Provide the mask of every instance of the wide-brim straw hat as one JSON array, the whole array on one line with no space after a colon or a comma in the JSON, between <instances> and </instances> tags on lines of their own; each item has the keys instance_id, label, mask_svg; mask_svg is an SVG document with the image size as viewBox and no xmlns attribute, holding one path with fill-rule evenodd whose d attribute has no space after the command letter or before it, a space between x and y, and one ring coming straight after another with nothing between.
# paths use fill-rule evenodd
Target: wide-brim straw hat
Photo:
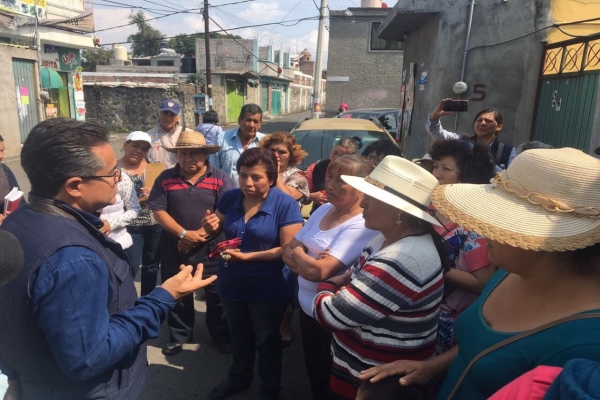
<instances>
[{"instance_id":1,"label":"wide-brim straw hat","mask_svg":"<svg viewBox=\"0 0 600 400\"><path fill-rule=\"evenodd\" d=\"M179 136L174 147L162 147L168 151L174 153L179 149L203 149L206 154L212 154L217 152L221 150L221 146L207 145L204 135L202 133L194 131L182 131Z\"/></svg>"},{"instance_id":2,"label":"wide-brim straw hat","mask_svg":"<svg viewBox=\"0 0 600 400\"><path fill-rule=\"evenodd\" d=\"M435 207L453 221L492 240L515 247L538 251L570 251L587 247L600 242L600 161L574 148L555 149L530 149L517 156L507 169L496 175L491 184L480 185L464 184L443 185L433 190L432 199Z\"/></svg>"},{"instance_id":3,"label":"wide-brim straw hat","mask_svg":"<svg viewBox=\"0 0 600 400\"><path fill-rule=\"evenodd\" d=\"M436 178L424 169L408 160L395 156L386 156L366 178L344 175L340 176L343 180L356 189L376 199L384 202L404 212L436 225L441 224L429 214L428 210L431 200L431 191L439 185Z\"/></svg>"}]
</instances>

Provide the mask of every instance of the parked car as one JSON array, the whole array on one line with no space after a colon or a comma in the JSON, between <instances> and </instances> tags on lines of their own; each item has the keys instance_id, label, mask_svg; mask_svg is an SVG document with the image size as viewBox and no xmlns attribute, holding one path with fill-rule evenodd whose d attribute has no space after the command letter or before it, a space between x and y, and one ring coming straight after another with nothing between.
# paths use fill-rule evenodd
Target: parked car
<instances>
[{"instance_id":1,"label":"parked car","mask_svg":"<svg viewBox=\"0 0 600 400\"><path fill-rule=\"evenodd\" d=\"M400 123L401 117L399 109L389 108L367 108L363 109L349 110L340 114L338 118L356 118L360 119L377 118L382 123L384 127L394 138L398 138L398 134L400 127Z\"/></svg>"},{"instance_id":2,"label":"parked car","mask_svg":"<svg viewBox=\"0 0 600 400\"><path fill-rule=\"evenodd\" d=\"M388 139L393 147L397 145L390 133L370 120L349 118L322 118L318 119L309 119L302 121L290 132L295 136L296 140L308 154L302 161L298 168L306 170L309 165L321 159L328 158L331 151L334 146L339 139L344 136L350 137L355 136L360 137L363 142L363 146L358 152L359 155L370 144L381 139Z\"/></svg>"}]
</instances>

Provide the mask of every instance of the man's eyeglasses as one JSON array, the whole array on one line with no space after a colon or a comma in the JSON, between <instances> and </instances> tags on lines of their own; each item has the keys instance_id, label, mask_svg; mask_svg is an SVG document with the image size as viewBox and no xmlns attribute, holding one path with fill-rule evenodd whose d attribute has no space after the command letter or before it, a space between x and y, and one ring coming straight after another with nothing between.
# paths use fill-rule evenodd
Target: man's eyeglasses
<instances>
[{"instance_id":1,"label":"man's eyeglasses","mask_svg":"<svg viewBox=\"0 0 600 400\"><path fill-rule=\"evenodd\" d=\"M108 178L112 178L114 179L114 183L116 184L121 181L121 170L120 168L116 168L114 172L112 174L108 175L104 175L86 176L81 176L80 178L85 179L89 179Z\"/></svg>"}]
</instances>

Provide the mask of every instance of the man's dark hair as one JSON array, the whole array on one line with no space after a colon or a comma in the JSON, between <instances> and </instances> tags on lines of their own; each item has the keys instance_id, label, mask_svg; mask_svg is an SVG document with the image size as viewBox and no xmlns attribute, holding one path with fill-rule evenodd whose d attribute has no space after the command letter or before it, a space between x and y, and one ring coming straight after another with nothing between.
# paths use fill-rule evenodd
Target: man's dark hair
<instances>
[{"instance_id":1,"label":"man's dark hair","mask_svg":"<svg viewBox=\"0 0 600 400\"><path fill-rule=\"evenodd\" d=\"M109 133L106 128L94 123L76 121L71 119L57 118L41 122L32 129L24 143L21 153L21 164L26 173L31 184L31 193L41 197L52 198L59 192L62 185L71 177L96 175L97 171L104 167L103 162L92 152L92 148L109 143Z\"/></svg>"},{"instance_id":2,"label":"man's dark hair","mask_svg":"<svg viewBox=\"0 0 600 400\"><path fill-rule=\"evenodd\" d=\"M210 123L215 124L219 123L219 116L217 112L218 111L210 110L204 113L202 122L205 123Z\"/></svg>"},{"instance_id":3,"label":"man's dark hair","mask_svg":"<svg viewBox=\"0 0 600 400\"><path fill-rule=\"evenodd\" d=\"M261 107L259 105L255 104L245 104L241 109L239 117L240 119L245 117L246 113L255 114L260 114L261 116L261 121L262 119L263 111Z\"/></svg>"},{"instance_id":4,"label":"man's dark hair","mask_svg":"<svg viewBox=\"0 0 600 400\"><path fill-rule=\"evenodd\" d=\"M484 114L493 113L494 115L494 120L495 120L497 124L503 124L503 116L501 112L499 110L491 108L487 108L482 110L478 112L474 118L473 123L475 123L480 116Z\"/></svg>"},{"instance_id":5,"label":"man's dark hair","mask_svg":"<svg viewBox=\"0 0 600 400\"><path fill-rule=\"evenodd\" d=\"M396 144L387 139L380 139L368 145L362 153L362 157L368 157L371 153L375 152L377 155L381 154L385 156L391 155L398 156L402 156L400 149Z\"/></svg>"},{"instance_id":6,"label":"man's dark hair","mask_svg":"<svg viewBox=\"0 0 600 400\"><path fill-rule=\"evenodd\" d=\"M261 147L249 149L243 152L236 163L237 172L239 173L241 166L251 168L258 165L262 165L265 167L267 178L273 182L271 186L272 188L277 184L278 174L278 168L277 159L274 153L269 149Z\"/></svg>"},{"instance_id":7,"label":"man's dark hair","mask_svg":"<svg viewBox=\"0 0 600 400\"><path fill-rule=\"evenodd\" d=\"M2 136L0 134L0 142L3 142L4 140Z\"/></svg>"},{"instance_id":8,"label":"man's dark hair","mask_svg":"<svg viewBox=\"0 0 600 400\"><path fill-rule=\"evenodd\" d=\"M453 158L459 169L459 178L461 183L482 184L489 183L490 179L495 175L495 169L493 161L486 146L468 141L451 139L453 140L439 140L434 143L428 152L434 161L438 161L442 158L448 156Z\"/></svg>"}]
</instances>

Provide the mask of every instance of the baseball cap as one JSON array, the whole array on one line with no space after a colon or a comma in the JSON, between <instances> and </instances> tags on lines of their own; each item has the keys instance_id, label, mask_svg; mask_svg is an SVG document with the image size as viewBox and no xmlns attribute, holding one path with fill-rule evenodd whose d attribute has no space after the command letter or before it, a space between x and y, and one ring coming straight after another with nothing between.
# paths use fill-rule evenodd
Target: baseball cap
<instances>
[{"instance_id":1,"label":"baseball cap","mask_svg":"<svg viewBox=\"0 0 600 400\"><path fill-rule=\"evenodd\" d=\"M150 135L145 132L139 131L136 131L132 132L127 136L126 141L144 141L152 145L152 143Z\"/></svg>"},{"instance_id":2,"label":"baseball cap","mask_svg":"<svg viewBox=\"0 0 600 400\"><path fill-rule=\"evenodd\" d=\"M180 106L178 102L172 99L166 99L161 102L159 110L161 112L165 111L169 111L175 114L179 114L180 112Z\"/></svg>"},{"instance_id":3,"label":"baseball cap","mask_svg":"<svg viewBox=\"0 0 600 400\"><path fill-rule=\"evenodd\" d=\"M339 107L342 108L349 108L347 104L348 103L341 103Z\"/></svg>"}]
</instances>

